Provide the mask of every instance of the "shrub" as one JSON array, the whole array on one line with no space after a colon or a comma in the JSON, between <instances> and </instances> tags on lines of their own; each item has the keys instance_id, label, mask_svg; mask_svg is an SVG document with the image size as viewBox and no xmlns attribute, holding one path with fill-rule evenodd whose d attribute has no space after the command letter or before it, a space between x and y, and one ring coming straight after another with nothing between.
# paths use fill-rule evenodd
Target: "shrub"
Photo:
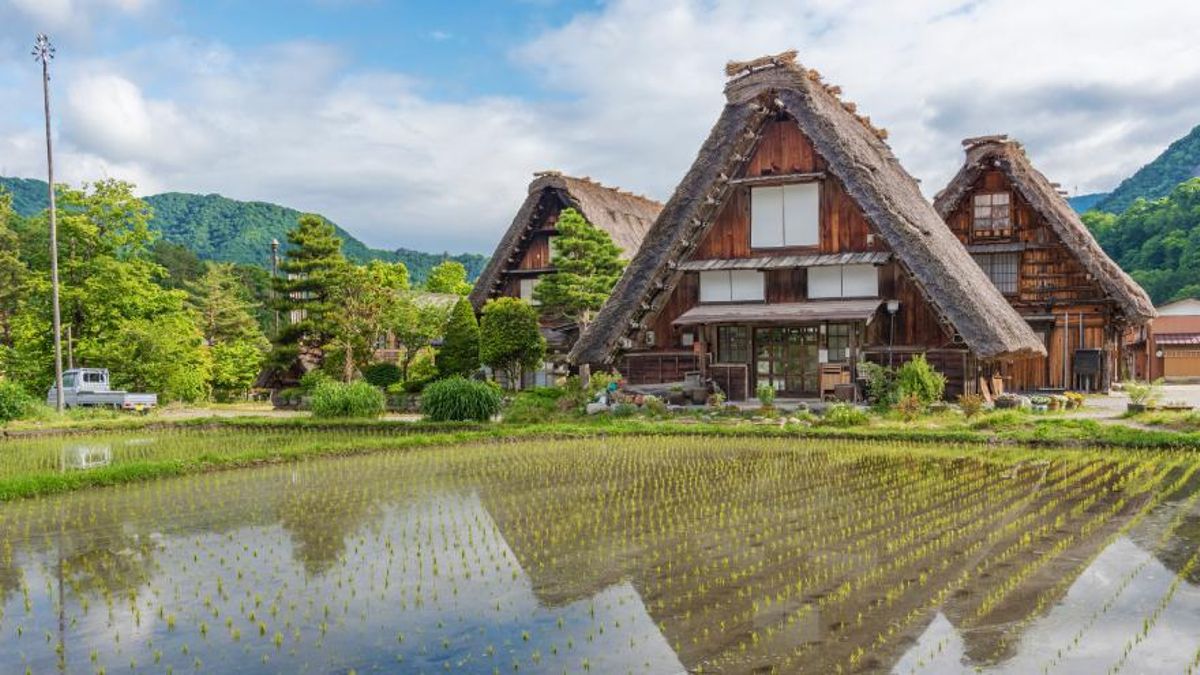
<instances>
[{"instance_id":1,"label":"shrub","mask_svg":"<svg viewBox=\"0 0 1200 675\"><path fill-rule=\"evenodd\" d=\"M896 380L897 392L901 398L915 395L924 406L943 398L946 382L945 376L938 372L929 364L924 355L918 355L902 365L896 374Z\"/></svg>"},{"instance_id":2,"label":"shrub","mask_svg":"<svg viewBox=\"0 0 1200 675\"><path fill-rule=\"evenodd\" d=\"M776 391L773 386L767 383L760 383L756 388L756 396L764 408L769 408L773 407L776 399Z\"/></svg>"},{"instance_id":3,"label":"shrub","mask_svg":"<svg viewBox=\"0 0 1200 675\"><path fill-rule=\"evenodd\" d=\"M386 401L383 392L376 387L364 381L358 381L349 384L329 381L318 384L312 392L310 404L314 416L325 418L376 418L384 412Z\"/></svg>"},{"instance_id":4,"label":"shrub","mask_svg":"<svg viewBox=\"0 0 1200 675\"><path fill-rule=\"evenodd\" d=\"M15 420L24 418L34 413L36 402L26 391L15 383L8 381L0 381L0 424Z\"/></svg>"},{"instance_id":5,"label":"shrub","mask_svg":"<svg viewBox=\"0 0 1200 675\"><path fill-rule=\"evenodd\" d=\"M508 387L517 389L523 371L536 368L542 363L546 352L546 342L540 331L539 318L536 310L526 302L518 298L502 297L490 301L483 307L480 325L480 361L495 371L504 372Z\"/></svg>"},{"instance_id":6,"label":"shrub","mask_svg":"<svg viewBox=\"0 0 1200 675\"><path fill-rule=\"evenodd\" d=\"M402 372L400 368L397 364L389 362L377 362L366 367L363 371L363 379L369 383L377 387L386 389L388 387L401 381L402 377Z\"/></svg>"},{"instance_id":7,"label":"shrub","mask_svg":"<svg viewBox=\"0 0 1200 675\"><path fill-rule=\"evenodd\" d=\"M708 407L721 409L724 405L726 399L724 393L719 391L714 391L708 395L707 400Z\"/></svg>"},{"instance_id":8,"label":"shrub","mask_svg":"<svg viewBox=\"0 0 1200 675\"><path fill-rule=\"evenodd\" d=\"M1157 398L1160 381L1150 382L1135 381L1131 380L1123 383L1123 388L1129 397L1131 403L1135 405L1151 405Z\"/></svg>"},{"instance_id":9,"label":"shrub","mask_svg":"<svg viewBox=\"0 0 1200 675\"><path fill-rule=\"evenodd\" d=\"M572 404L569 393L562 389L550 387L541 387L523 391L516 394L505 408L503 418L506 423L528 424L552 421L567 416L563 413L573 412L579 407Z\"/></svg>"},{"instance_id":10,"label":"shrub","mask_svg":"<svg viewBox=\"0 0 1200 675\"><path fill-rule=\"evenodd\" d=\"M891 368L870 362L864 362L858 366L866 382L866 391L867 397L876 407L885 409L893 404L899 399L895 371Z\"/></svg>"},{"instance_id":11,"label":"shrub","mask_svg":"<svg viewBox=\"0 0 1200 675\"><path fill-rule=\"evenodd\" d=\"M904 421L912 421L924 411L925 406L917 395L913 394L908 394L901 397L895 407Z\"/></svg>"},{"instance_id":12,"label":"shrub","mask_svg":"<svg viewBox=\"0 0 1200 675\"><path fill-rule=\"evenodd\" d=\"M305 374L300 378L299 387L304 394L312 394L320 384L333 381L331 376L320 370L315 369Z\"/></svg>"},{"instance_id":13,"label":"shrub","mask_svg":"<svg viewBox=\"0 0 1200 675\"><path fill-rule=\"evenodd\" d=\"M638 411L637 407L628 403L619 403L611 408L611 416L618 418L627 418L636 415Z\"/></svg>"},{"instance_id":14,"label":"shrub","mask_svg":"<svg viewBox=\"0 0 1200 675\"><path fill-rule=\"evenodd\" d=\"M665 402L660 397L652 395L648 395L644 397L643 404L647 413L653 416L660 417L664 417L668 415L669 411Z\"/></svg>"},{"instance_id":15,"label":"shrub","mask_svg":"<svg viewBox=\"0 0 1200 675\"><path fill-rule=\"evenodd\" d=\"M963 394L958 397L958 403L964 414L968 419L973 417L981 412L984 404L984 400L982 396L978 394Z\"/></svg>"},{"instance_id":16,"label":"shrub","mask_svg":"<svg viewBox=\"0 0 1200 675\"><path fill-rule=\"evenodd\" d=\"M621 373L614 371L610 373L601 371L591 374L587 391L587 401L594 400L597 395L609 389L611 385L615 384L619 385L622 379Z\"/></svg>"},{"instance_id":17,"label":"shrub","mask_svg":"<svg viewBox=\"0 0 1200 675\"><path fill-rule=\"evenodd\" d=\"M491 383L465 379L459 375L430 383L423 391L421 402L421 411L427 419L433 421L487 421L500 411L502 400L501 394L497 386Z\"/></svg>"},{"instance_id":18,"label":"shrub","mask_svg":"<svg viewBox=\"0 0 1200 675\"><path fill-rule=\"evenodd\" d=\"M830 406L826 409L819 423L824 426L839 427L849 427L865 425L869 419L865 412L850 404L838 403Z\"/></svg>"}]
</instances>

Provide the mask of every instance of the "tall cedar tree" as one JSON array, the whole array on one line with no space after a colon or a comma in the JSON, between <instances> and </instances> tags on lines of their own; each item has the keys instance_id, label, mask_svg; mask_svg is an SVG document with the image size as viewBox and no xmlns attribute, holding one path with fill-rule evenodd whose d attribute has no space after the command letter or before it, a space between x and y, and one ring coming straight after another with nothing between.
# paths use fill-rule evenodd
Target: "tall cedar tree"
<instances>
[{"instance_id":1,"label":"tall cedar tree","mask_svg":"<svg viewBox=\"0 0 1200 675\"><path fill-rule=\"evenodd\" d=\"M457 375L469 377L480 369L480 331L473 307L467 298L462 298L454 305L444 332L443 345L438 352L436 361L439 377L445 378Z\"/></svg>"},{"instance_id":2,"label":"tall cedar tree","mask_svg":"<svg viewBox=\"0 0 1200 675\"><path fill-rule=\"evenodd\" d=\"M346 262L341 250L342 242L331 223L316 215L306 214L300 217L297 227L287 234L289 246L279 267L280 273L273 283L277 306L285 322L275 340L272 360L277 366L287 367L303 353L318 362L323 359L322 347L330 340L333 331L331 293L339 273Z\"/></svg>"},{"instance_id":3,"label":"tall cedar tree","mask_svg":"<svg viewBox=\"0 0 1200 675\"><path fill-rule=\"evenodd\" d=\"M511 297L502 297L490 301L483 307L480 325L480 355L482 363L505 375L507 386L511 389L518 389L525 370L538 367L543 361L546 351L546 341L541 334L537 312L526 301Z\"/></svg>"},{"instance_id":4,"label":"tall cedar tree","mask_svg":"<svg viewBox=\"0 0 1200 675\"><path fill-rule=\"evenodd\" d=\"M200 317L200 326L208 345L237 342L251 342L265 349L269 345L253 313L255 305L248 299L231 263L209 263L206 271L196 281L184 282L190 296L190 304Z\"/></svg>"},{"instance_id":5,"label":"tall cedar tree","mask_svg":"<svg viewBox=\"0 0 1200 675\"><path fill-rule=\"evenodd\" d=\"M553 251L551 262L554 272L543 277L534 290L534 298L539 302L542 315L549 317L563 317L573 321L583 330L606 301L624 269L625 262L620 259L621 249L614 244L609 234L591 224L575 209L567 208L560 213L555 227L559 234L552 239Z\"/></svg>"}]
</instances>

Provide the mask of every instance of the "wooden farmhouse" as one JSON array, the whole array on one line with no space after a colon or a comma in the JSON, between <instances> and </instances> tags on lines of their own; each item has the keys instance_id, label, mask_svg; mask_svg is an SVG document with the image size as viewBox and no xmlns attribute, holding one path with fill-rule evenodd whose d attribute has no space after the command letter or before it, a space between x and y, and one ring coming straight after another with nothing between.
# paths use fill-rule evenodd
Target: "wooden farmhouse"
<instances>
[{"instance_id":1,"label":"wooden farmhouse","mask_svg":"<svg viewBox=\"0 0 1200 675\"><path fill-rule=\"evenodd\" d=\"M1121 376L1122 341L1129 328L1144 325L1156 315L1153 304L1143 289L1107 256L1056 186L1033 167L1021 144L1002 135L965 139L966 161L947 187L934 198L935 208L1008 302L1026 319L1048 356L1001 365L1008 388L1018 390L1061 390L1104 391Z\"/></svg>"},{"instance_id":2,"label":"wooden farmhouse","mask_svg":"<svg viewBox=\"0 0 1200 675\"><path fill-rule=\"evenodd\" d=\"M729 65L725 107L692 166L668 202L608 301L570 355L573 362L618 369L631 384L669 383L698 376L716 382L732 401L752 397L761 383L790 398L827 395L859 379L858 365L865 360L898 365L915 354L924 354L949 380L947 395L976 389L977 377L998 363L1045 355L1045 347L969 256L883 141L886 135L839 98L839 90L795 62L795 52Z\"/></svg>"},{"instance_id":3,"label":"wooden farmhouse","mask_svg":"<svg viewBox=\"0 0 1200 675\"><path fill-rule=\"evenodd\" d=\"M537 173L528 188L528 195L473 288L470 300L478 313L489 299L508 296L535 302L532 291L542 277L554 271L551 262L553 239L556 235L555 227L560 211L569 207L578 210L592 224L608 234L622 251L622 259L629 260L634 256L662 207L658 202L601 184L588 178L570 177L554 171ZM542 328L553 361L561 361L576 340L578 332L572 321L543 316Z\"/></svg>"}]
</instances>

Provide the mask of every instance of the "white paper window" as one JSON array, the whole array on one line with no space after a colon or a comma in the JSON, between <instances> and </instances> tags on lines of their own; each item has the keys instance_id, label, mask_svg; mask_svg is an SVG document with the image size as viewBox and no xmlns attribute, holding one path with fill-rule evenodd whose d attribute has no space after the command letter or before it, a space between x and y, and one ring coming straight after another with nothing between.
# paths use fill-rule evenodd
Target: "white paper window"
<instances>
[{"instance_id":1,"label":"white paper window","mask_svg":"<svg viewBox=\"0 0 1200 675\"><path fill-rule=\"evenodd\" d=\"M808 298L834 298L842 296L842 281L841 268L837 266L826 266L822 267L808 267Z\"/></svg>"},{"instance_id":2,"label":"white paper window","mask_svg":"<svg viewBox=\"0 0 1200 675\"><path fill-rule=\"evenodd\" d=\"M850 265L842 267L842 297L878 297L878 274L874 265Z\"/></svg>"},{"instance_id":3,"label":"white paper window","mask_svg":"<svg viewBox=\"0 0 1200 675\"><path fill-rule=\"evenodd\" d=\"M819 183L811 182L783 186L784 246L816 246L819 242Z\"/></svg>"},{"instance_id":4,"label":"white paper window","mask_svg":"<svg viewBox=\"0 0 1200 675\"><path fill-rule=\"evenodd\" d=\"M808 298L813 299L851 297L878 297L878 276L875 267L871 265L847 265L845 266L808 267Z\"/></svg>"},{"instance_id":5,"label":"white paper window","mask_svg":"<svg viewBox=\"0 0 1200 675\"><path fill-rule=\"evenodd\" d=\"M709 271L700 273L700 302L706 303L717 302L731 302L762 301L764 297L764 280L762 272L751 270L735 270L731 271Z\"/></svg>"},{"instance_id":6,"label":"white paper window","mask_svg":"<svg viewBox=\"0 0 1200 675\"><path fill-rule=\"evenodd\" d=\"M819 244L819 183L799 183L790 185L757 187L751 189L751 247L756 248L811 246Z\"/></svg>"},{"instance_id":7,"label":"white paper window","mask_svg":"<svg viewBox=\"0 0 1200 675\"><path fill-rule=\"evenodd\" d=\"M520 280L520 298L534 305L540 304L534 297L534 290L541 278L527 278Z\"/></svg>"},{"instance_id":8,"label":"white paper window","mask_svg":"<svg viewBox=\"0 0 1200 675\"><path fill-rule=\"evenodd\" d=\"M751 247L756 248L780 247L784 246L783 194L781 187L760 187L751 189Z\"/></svg>"}]
</instances>

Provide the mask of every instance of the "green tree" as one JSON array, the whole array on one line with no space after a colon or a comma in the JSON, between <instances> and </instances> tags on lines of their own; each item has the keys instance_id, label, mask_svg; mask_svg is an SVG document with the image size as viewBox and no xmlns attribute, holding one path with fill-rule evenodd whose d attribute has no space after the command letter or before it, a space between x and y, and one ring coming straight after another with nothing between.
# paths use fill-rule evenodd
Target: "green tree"
<instances>
[{"instance_id":1,"label":"green tree","mask_svg":"<svg viewBox=\"0 0 1200 675\"><path fill-rule=\"evenodd\" d=\"M543 277L534 290L534 297L540 304L540 310L543 316L565 317L573 321L583 330L603 305L623 271L625 263L620 259L621 249L615 245L609 235L587 221L579 211L568 207L560 213L555 227L558 233L553 242L552 265L556 271Z\"/></svg>"},{"instance_id":2,"label":"green tree","mask_svg":"<svg viewBox=\"0 0 1200 675\"><path fill-rule=\"evenodd\" d=\"M482 363L505 375L507 384L512 389L518 388L525 370L538 367L543 361L546 351L546 341L541 334L537 312L528 303L517 298L503 297L488 302L483 308L480 326L480 356Z\"/></svg>"},{"instance_id":3,"label":"green tree","mask_svg":"<svg viewBox=\"0 0 1200 675\"><path fill-rule=\"evenodd\" d=\"M154 390L166 400L177 398L193 400L207 396L208 355L194 315L188 308L184 291L163 289L164 269L150 258L154 235L148 226L152 213L147 205L133 195L131 183L107 179L79 189L59 188L61 215L59 221L63 319L73 338L68 345L77 364L111 369L114 386ZM5 370L28 388L42 393L50 381L53 367L50 322L49 270L46 214L26 221L20 231L21 255L30 271L12 328L12 345L5 360Z\"/></svg>"},{"instance_id":4,"label":"green tree","mask_svg":"<svg viewBox=\"0 0 1200 675\"><path fill-rule=\"evenodd\" d=\"M457 375L469 377L480 369L480 331L473 307L468 299L462 298L456 302L451 312L444 331L443 344L437 355L437 366L439 377L445 378Z\"/></svg>"},{"instance_id":5,"label":"green tree","mask_svg":"<svg viewBox=\"0 0 1200 675\"><path fill-rule=\"evenodd\" d=\"M467 270L462 263L452 260L446 260L431 269L425 284L425 290L432 293L445 293L466 296L472 291L472 285L468 282Z\"/></svg>"},{"instance_id":6,"label":"green tree","mask_svg":"<svg viewBox=\"0 0 1200 675\"><path fill-rule=\"evenodd\" d=\"M189 285L192 307L199 319L199 326L205 343L210 349L212 364L212 390L220 400L229 400L244 396L252 386L265 360L270 344L252 313L254 306L246 297L234 271L234 265L227 263L211 263L202 277Z\"/></svg>"},{"instance_id":7,"label":"green tree","mask_svg":"<svg viewBox=\"0 0 1200 675\"><path fill-rule=\"evenodd\" d=\"M333 309L331 296L336 278L346 264L341 251L341 243L332 224L318 216L307 214L300 217L296 228L290 231L287 236L290 245L280 266L280 276L273 281L277 307L286 322L275 339L272 362L285 367L303 354L319 363L323 360L322 348L332 337L331 313Z\"/></svg>"},{"instance_id":8,"label":"green tree","mask_svg":"<svg viewBox=\"0 0 1200 675\"><path fill-rule=\"evenodd\" d=\"M20 242L17 233L13 228L17 218L12 206L12 197L6 192L0 190L0 351L10 347L12 343L11 322L19 306L24 283L28 270L19 253Z\"/></svg>"},{"instance_id":9,"label":"green tree","mask_svg":"<svg viewBox=\"0 0 1200 675\"><path fill-rule=\"evenodd\" d=\"M407 286L408 277L403 265L377 262L364 267L347 264L342 265L334 276L330 289L331 310L328 315L330 328L330 337L325 350L342 354L341 376L344 382L353 381L356 372L364 369L372 362L376 345L380 337L384 335L395 312L401 294Z\"/></svg>"},{"instance_id":10,"label":"green tree","mask_svg":"<svg viewBox=\"0 0 1200 675\"><path fill-rule=\"evenodd\" d=\"M436 339L441 336L447 321L448 309L425 293L409 291L401 294L390 316L388 327L401 348L399 364L402 372L403 381L408 382L414 377L413 366L423 351Z\"/></svg>"}]
</instances>

